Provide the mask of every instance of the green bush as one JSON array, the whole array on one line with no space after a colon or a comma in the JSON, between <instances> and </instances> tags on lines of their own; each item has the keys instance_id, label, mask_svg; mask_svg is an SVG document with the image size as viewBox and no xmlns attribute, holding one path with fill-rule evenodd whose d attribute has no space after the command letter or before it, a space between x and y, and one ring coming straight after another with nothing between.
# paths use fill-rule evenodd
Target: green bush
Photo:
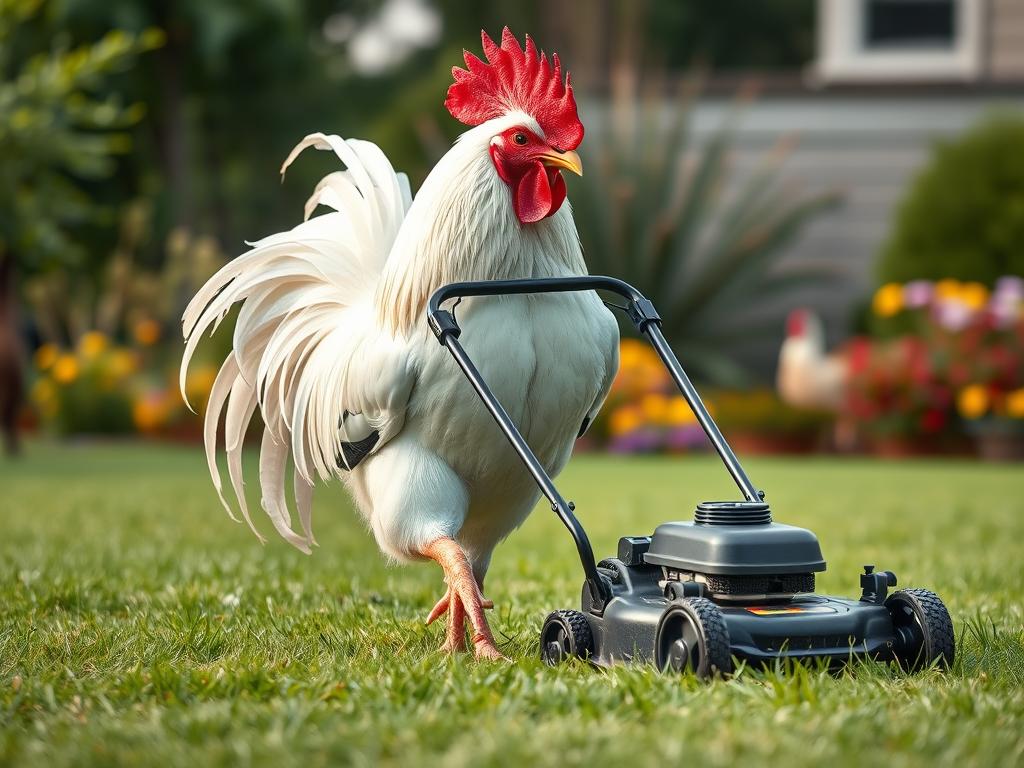
<instances>
[{"instance_id":1,"label":"green bush","mask_svg":"<svg viewBox=\"0 0 1024 768\"><path fill-rule=\"evenodd\" d=\"M940 143L936 148L932 160L914 181L899 209L892 233L882 251L878 267L880 282L906 282L911 280L951 278L968 281L979 281L991 286L997 277L1009 274L1024 275L1024 116L1017 114L1000 114L989 118L956 140Z\"/></svg>"}]
</instances>

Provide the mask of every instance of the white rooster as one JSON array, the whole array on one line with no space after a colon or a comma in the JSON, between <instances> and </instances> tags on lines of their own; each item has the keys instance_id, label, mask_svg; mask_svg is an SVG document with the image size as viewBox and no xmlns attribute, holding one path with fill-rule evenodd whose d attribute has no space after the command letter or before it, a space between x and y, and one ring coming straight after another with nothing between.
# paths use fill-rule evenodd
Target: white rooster
<instances>
[{"instance_id":1,"label":"white rooster","mask_svg":"<svg viewBox=\"0 0 1024 768\"><path fill-rule=\"evenodd\" d=\"M569 77L563 82L557 55L548 60L527 36L525 52L506 27L500 47L482 33L486 63L466 51L466 70L455 68L445 104L454 117L471 127L436 165L413 201L407 182L373 143L311 134L292 151L281 172L307 147L334 151L347 168L324 177L306 205L306 221L291 230L265 238L221 270L196 295L184 313L182 379L202 334L241 301L231 352L212 387L205 417L206 452L213 482L228 512L217 464L217 428L223 410L228 472L242 515L256 533L244 498L241 465L242 438L257 407L265 423L258 469L264 508L279 534L305 553L315 544L310 521L313 484L342 477L384 554L398 561L432 559L442 567L448 588L427 619L449 614L444 651L464 649L467 617L477 658L502 658L484 615L483 581L495 546L525 520L538 499L538 491L447 352L434 340L425 321L426 302L433 290L451 281L578 275L586 270L561 171L583 172L576 150L583 136ZM617 368L618 324L595 293L473 299L459 306L466 348L550 472L557 473L567 461L574 441L602 404ZM293 529L285 489L288 460L294 462L294 498L302 533ZM334 211L308 218L319 205Z\"/></svg>"}]
</instances>

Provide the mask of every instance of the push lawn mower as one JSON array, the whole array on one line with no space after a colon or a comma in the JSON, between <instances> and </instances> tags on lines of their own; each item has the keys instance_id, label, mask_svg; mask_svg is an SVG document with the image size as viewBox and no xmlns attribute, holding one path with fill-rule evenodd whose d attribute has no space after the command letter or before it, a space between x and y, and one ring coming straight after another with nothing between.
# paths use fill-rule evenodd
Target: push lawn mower
<instances>
[{"instance_id":1,"label":"push lawn mower","mask_svg":"<svg viewBox=\"0 0 1024 768\"><path fill-rule=\"evenodd\" d=\"M774 522L765 495L752 484L666 341L654 305L632 286L614 278L594 276L454 283L441 288L430 299L428 313L431 330L456 361L574 539L585 574L581 610L558 610L548 616L541 631L540 648L543 660L551 666L575 656L601 666L637 662L676 672L692 671L701 678L731 672L734 658L761 665L778 659L821 660L832 667L860 657L893 660L909 670L953 664L955 638L949 613L938 596L926 589L904 589L888 594L897 582L895 574L866 565L860 577L860 599L815 595L815 574L826 569L817 538L808 530ZM625 536L619 542L617 556L596 564L588 537L574 514L574 504L566 502L459 342L460 328L453 313L441 307L445 301L464 297L578 291L607 291L626 299L622 309L656 350L745 499L738 501L706 501L698 504L692 521L662 523L651 536Z\"/></svg>"}]
</instances>

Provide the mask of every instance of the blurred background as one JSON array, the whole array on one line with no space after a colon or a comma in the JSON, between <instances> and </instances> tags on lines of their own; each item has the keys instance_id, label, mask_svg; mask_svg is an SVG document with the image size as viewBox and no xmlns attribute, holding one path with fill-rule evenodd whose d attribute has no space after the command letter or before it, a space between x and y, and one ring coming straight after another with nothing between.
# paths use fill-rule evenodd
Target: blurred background
<instances>
[{"instance_id":1,"label":"blurred background","mask_svg":"<svg viewBox=\"0 0 1024 768\"><path fill-rule=\"evenodd\" d=\"M315 130L371 139L418 185L463 127L443 111L443 97L463 48L478 50L481 27L496 37L504 24L558 52L571 70L587 135L581 150L588 173L568 189L591 271L624 277L654 298L677 350L739 452L848 452L973 455L992 460L1024 459L1024 5L1017 0L910 0L626 1L286 0L0 0L0 411L8 452L33 449L33 439L130 438L200 440L200 421L183 406L177 387L181 311L196 288L249 241L296 224L314 183L333 167L333 158L305 159L280 183L279 164L301 137ZM705 451L702 436L649 349L626 336L619 379L586 448L624 452ZM222 330L186 379L191 401L202 404L231 336Z\"/></svg>"}]
</instances>

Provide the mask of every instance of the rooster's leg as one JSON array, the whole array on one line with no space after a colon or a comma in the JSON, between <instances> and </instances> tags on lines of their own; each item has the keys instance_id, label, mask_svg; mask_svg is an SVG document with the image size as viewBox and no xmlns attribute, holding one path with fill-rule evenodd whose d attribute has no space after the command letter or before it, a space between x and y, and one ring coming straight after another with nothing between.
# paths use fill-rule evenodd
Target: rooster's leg
<instances>
[{"instance_id":1,"label":"rooster's leg","mask_svg":"<svg viewBox=\"0 0 1024 768\"><path fill-rule=\"evenodd\" d=\"M497 647L484 614L485 608L492 607L493 603L484 599L465 552L452 538L440 538L423 549L424 555L436 561L443 569L448 587L445 595L435 606L428 618L429 623L447 611L449 615L448 630L443 650L450 651L464 647L464 622L467 617L472 625L474 650L477 658L506 659Z\"/></svg>"}]
</instances>

